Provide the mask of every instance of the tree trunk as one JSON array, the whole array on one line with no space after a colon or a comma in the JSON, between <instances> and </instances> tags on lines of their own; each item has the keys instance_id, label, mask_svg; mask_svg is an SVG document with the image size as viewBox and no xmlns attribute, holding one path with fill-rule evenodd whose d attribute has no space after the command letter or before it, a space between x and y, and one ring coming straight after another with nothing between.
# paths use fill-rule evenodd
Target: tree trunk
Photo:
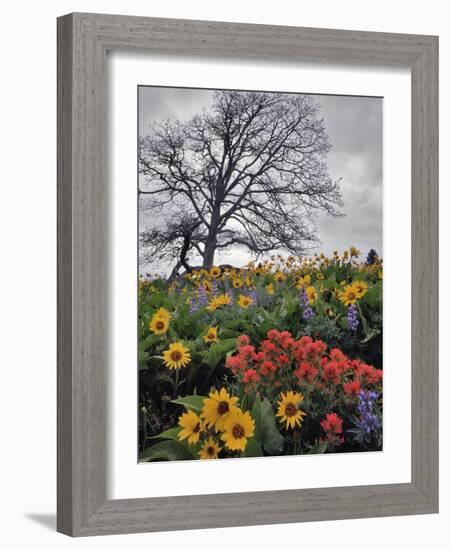
<instances>
[{"instance_id":1,"label":"tree trunk","mask_svg":"<svg viewBox=\"0 0 450 550\"><path fill-rule=\"evenodd\" d=\"M190 267L187 261L187 256L190 246L191 239L190 235L186 235L185 234L182 248L180 252L180 256L179 261L184 268L185 268L186 272L189 272L191 268Z\"/></svg>"},{"instance_id":2,"label":"tree trunk","mask_svg":"<svg viewBox=\"0 0 450 550\"><path fill-rule=\"evenodd\" d=\"M205 249L203 257L203 267L208 267L208 268L214 265L214 260L216 245L216 239L215 236L213 240L208 240L205 245Z\"/></svg>"},{"instance_id":3,"label":"tree trunk","mask_svg":"<svg viewBox=\"0 0 450 550\"><path fill-rule=\"evenodd\" d=\"M218 222L214 223L212 220L210 227L208 237L205 243L205 247L203 257L203 267L210 267L214 265L214 259L217 242Z\"/></svg>"},{"instance_id":4,"label":"tree trunk","mask_svg":"<svg viewBox=\"0 0 450 550\"><path fill-rule=\"evenodd\" d=\"M211 216L210 224L209 228L208 237L205 243L205 248L203 256L203 267L210 267L214 265L214 260L215 252L217 244L217 235L219 230L220 218L220 205L219 198L216 198L216 203Z\"/></svg>"}]
</instances>

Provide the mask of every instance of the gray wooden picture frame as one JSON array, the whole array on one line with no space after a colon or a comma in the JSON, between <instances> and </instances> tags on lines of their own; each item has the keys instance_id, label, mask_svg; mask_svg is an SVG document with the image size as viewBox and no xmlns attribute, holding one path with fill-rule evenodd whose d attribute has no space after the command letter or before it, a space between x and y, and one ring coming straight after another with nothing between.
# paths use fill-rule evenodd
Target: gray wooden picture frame
<instances>
[{"instance_id":1,"label":"gray wooden picture frame","mask_svg":"<svg viewBox=\"0 0 450 550\"><path fill-rule=\"evenodd\" d=\"M57 530L75 536L283 523L399 515L436 513L438 509L438 37L380 33L75 13L58 18L58 481ZM183 55L344 64L382 65L408 67L412 75L412 375L412 478L411 483L119 500L107 500L106 445L106 401L108 289L108 185L106 165L106 51L123 49L160 54Z\"/></svg>"}]
</instances>

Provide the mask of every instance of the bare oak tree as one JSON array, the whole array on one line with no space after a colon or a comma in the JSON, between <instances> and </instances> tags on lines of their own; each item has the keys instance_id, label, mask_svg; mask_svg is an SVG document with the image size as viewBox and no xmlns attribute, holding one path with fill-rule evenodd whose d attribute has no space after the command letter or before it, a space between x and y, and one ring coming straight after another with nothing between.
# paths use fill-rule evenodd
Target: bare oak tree
<instances>
[{"instance_id":1,"label":"bare oak tree","mask_svg":"<svg viewBox=\"0 0 450 550\"><path fill-rule=\"evenodd\" d=\"M323 121L319 116L319 107L312 97L305 95L273 93L217 91L211 109L195 116L187 122L162 121L153 125L150 134L139 139L140 198L157 219L155 226L146 231L148 247L173 254L175 250L171 234L181 235L187 218L189 227L195 226L187 244L186 255L193 251L201 256L205 267L213 264L216 251L235 246L245 247L257 256L280 249L299 255L318 240L312 217L315 211L322 210L333 216L340 216L337 208L342 204L338 181L333 181L328 172L325 158L331 147ZM179 244L183 237L176 237Z\"/></svg>"}]
</instances>

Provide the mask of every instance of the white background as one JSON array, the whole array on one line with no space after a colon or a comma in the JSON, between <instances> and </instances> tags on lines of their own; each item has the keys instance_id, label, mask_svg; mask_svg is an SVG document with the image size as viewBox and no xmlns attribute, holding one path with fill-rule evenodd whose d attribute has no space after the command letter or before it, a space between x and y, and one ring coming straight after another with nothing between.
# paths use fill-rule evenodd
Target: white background
<instances>
[{"instance_id":1,"label":"white background","mask_svg":"<svg viewBox=\"0 0 450 550\"><path fill-rule=\"evenodd\" d=\"M337 67L302 64L284 66L280 63L262 64L216 60L179 60L156 56L141 56L121 52L110 55L108 62L109 89L108 114L110 129L108 143L112 219L109 230L112 235L110 245L112 282L109 299L111 310L111 338L108 411L109 428L109 498L127 498L319 487L410 482L410 323L403 320L410 318L410 268L410 238L410 168L411 162L410 145L410 71L385 68ZM330 454L315 457L281 457L239 460L136 464L137 432L135 407L136 399L137 369L130 371L130 365L137 364L137 310L136 263L137 189L123 184L136 170L137 101L136 86L139 82L163 85L298 91L299 82L304 83L302 90L321 93L383 96L383 110L384 270L384 342L383 357L384 377L383 413L384 419L383 452L368 453ZM333 474L324 477L324 470ZM400 222L404 230L397 231Z\"/></svg>"},{"instance_id":2,"label":"white background","mask_svg":"<svg viewBox=\"0 0 450 550\"><path fill-rule=\"evenodd\" d=\"M59 2L11 2L2 7L1 59L2 83L0 90L1 175L0 234L2 238L0 364L2 375L0 414L2 430L1 475L1 542L7 548L19 548L29 545L48 548L140 548L151 545L153 549L182 547L186 549L244 547L251 544L260 548L276 548L282 545L339 549L363 546L368 549L401 545L410 549L429 547L443 548L448 537L448 523L450 518L449 459L450 446L446 418L446 393L450 380L444 348L441 372L441 512L439 516L370 519L364 520L139 535L71 540L54 532L55 496L55 423L56 297L55 293L56 177L56 39L55 16L72 11L83 11L295 25L362 30L440 34L441 98L450 98L450 28L444 2L439 0L400 2L381 0L371 4L350 0L300 3L289 0L229 1L225 2L168 0L162 3L111 0L106 4L96 0ZM450 139L448 100L441 103L441 182L448 182L450 177L448 154ZM449 248L450 221L447 213L450 191L448 185L441 185L441 241L444 252ZM442 292L441 332L444 337L448 331L449 297ZM444 254L441 261L442 279L450 268L448 254Z\"/></svg>"}]
</instances>

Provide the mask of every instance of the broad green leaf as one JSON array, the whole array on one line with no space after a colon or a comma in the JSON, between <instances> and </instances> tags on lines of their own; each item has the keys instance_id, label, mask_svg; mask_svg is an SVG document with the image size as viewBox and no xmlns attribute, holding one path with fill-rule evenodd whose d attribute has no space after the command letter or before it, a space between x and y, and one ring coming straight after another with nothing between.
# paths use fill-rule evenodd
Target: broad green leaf
<instances>
[{"instance_id":1,"label":"broad green leaf","mask_svg":"<svg viewBox=\"0 0 450 550\"><path fill-rule=\"evenodd\" d=\"M236 349L236 338L229 338L231 339L224 340L212 345L209 349L204 359L205 363L212 368L216 367L220 362L226 358L228 352L232 351Z\"/></svg>"},{"instance_id":2,"label":"broad green leaf","mask_svg":"<svg viewBox=\"0 0 450 550\"><path fill-rule=\"evenodd\" d=\"M175 427L170 429L163 432L156 436L151 437L150 439L162 439L173 440L178 441L178 435L182 429L179 425Z\"/></svg>"},{"instance_id":3,"label":"broad green leaf","mask_svg":"<svg viewBox=\"0 0 450 550\"><path fill-rule=\"evenodd\" d=\"M163 373L160 374L159 373L156 379L156 380L160 382L164 382L170 384L173 388L174 386L174 381L170 375Z\"/></svg>"},{"instance_id":4,"label":"broad green leaf","mask_svg":"<svg viewBox=\"0 0 450 550\"><path fill-rule=\"evenodd\" d=\"M255 430L254 437L257 442L262 443L262 437L261 414L261 399L259 393L256 396L254 404L251 413L253 418L255 422Z\"/></svg>"},{"instance_id":5,"label":"broad green leaf","mask_svg":"<svg viewBox=\"0 0 450 550\"><path fill-rule=\"evenodd\" d=\"M220 336L225 339L236 338L242 333L238 330L226 327L220 330Z\"/></svg>"},{"instance_id":6,"label":"broad green leaf","mask_svg":"<svg viewBox=\"0 0 450 550\"><path fill-rule=\"evenodd\" d=\"M375 285L369 288L366 293L361 300L362 302L367 304L372 307L379 305L382 301L382 282L378 281Z\"/></svg>"},{"instance_id":7,"label":"broad green leaf","mask_svg":"<svg viewBox=\"0 0 450 550\"><path fill-rule=\"evenodd\" d=\"M193 457L188 448L177 441L171 440L166 440L147 449L141 454L140 461L145 462L160 460L166 461L177 460L191 460Z\"/></svg>"},{"instance_id":8,"label":"broad green leaf","mask_svg":"<svg viewBox=\"0 0 450 550\"><path fill-rule=\"evenodd\" d=\"M279 432L277 428L275 416L271 404L266 397L261 402L262 437L262 442L263 446L269 454L277 454L282 452L284 448L284 438Z\"/></svg>"},{"instance_id":9,"label":"broad green leaf","mask_svg":"<svg viewBox=\"0 0 450 550\"><path fill-rule=\"evenodd\" d=\"M250 438L247 442L247 444L245 450L242 454L243 457L258 457L263 456L263 452L261 447L259 443L257 442L255 438Z\"/></svg>"},{"instance_id":10,"label":"broad green leaf","mask_svg":"<svg viewBox=\"0 0 450 550\"><path fill-rule=\"evenodd\" d=\"M149 334L148 336L139 343L139 350L141 351L145 351L154 344L160 341L161 340L161 336L154 334Z\"/></svg>"},{"instance_id":11,"label":"broad green leaf","mask_svg":"<svg viewBox=\"0 0 450 550\"><path fill-rule=\"evenodd\" d=\"M182 397L172 401L173 403L178 404L184 406L187 410L191 410L197 413L201 412L203 408L203 403L206 398L205 396L193 395L189 396Z\"/></svg>"},{"instance_id":12,"label":"broad green leaf","mask_svg":"<svg viewBox=\"0 0 450 550\"><path fill-rule=\"evenodd\" d=\"M275 416L271 405L267 398L260 399L258 395L252 410L252 415L255 421L255 438L269 454L279 454L283 451L284 445L284 438L279 432L277 428Z\"/></svg>"},{"instance_id":13,"label":"broad green leaf","mask_svg":"<svg viewBox=\"0 0 450 550\"><path fill-rule=\"evenodd\" d=\"M139 362L139 368L142 369L146 369L147 367L146 360L147 362L148 357L148 353L147 353L143 351L139 350L138 354Z\"/></svg>"},{"instance_id":14,"label":"broad green leaf","mask_svg":"<svg viewBox=\"0 0 450 550\"><path fill-rule=\"evenodd\" d=\"M311 449L309 453L310 454L321 454L325 453L326 449L327 449L328 443L327 441L318 441Z\"/></svg>"},{"instance_id":15,"label":"broad green leaf","mask_svg":"<svg viewBox=\"0 0 450 550\"><path fill-rule=\"evenodd\" d=\"M378 329L369 329L366 336L362 341L361 339L361 344L367 343L379 334L380 334L380 330Z\"/></svg>"}]
</instances>

